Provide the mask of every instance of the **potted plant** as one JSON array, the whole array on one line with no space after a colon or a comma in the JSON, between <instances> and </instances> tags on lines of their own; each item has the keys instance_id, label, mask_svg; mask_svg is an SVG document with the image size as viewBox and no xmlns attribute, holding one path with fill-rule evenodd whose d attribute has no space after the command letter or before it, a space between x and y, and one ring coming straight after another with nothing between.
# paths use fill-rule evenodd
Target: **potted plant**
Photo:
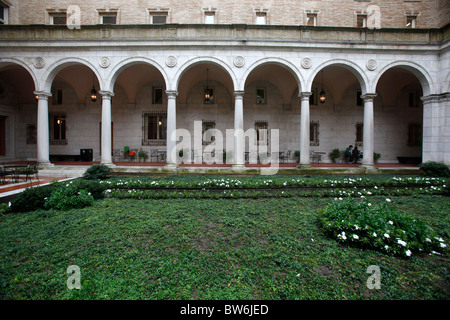
<instances>
[{"instance_id":1,"label":"potted plant","mask_svg":"<svg viewBox=\"0 0 450 320\"><path fill-rule=\"evenodd\" d=\"M341 155L341 151L338 149L336 148L332 150L330 154L331 160L332 158L333 163L335 163L337 158L339 158Z\"/></svg>"},{"instance_id":2,"label":"potted plant","mask_svg":"<svg viewBox=\"0 0 450 320\"><path fill-rule=\"evenodd\" d=\"M299 161L300 157L300 152L301 151L297 150L294 152L294 156L296 160L296 162L299 162L300 160Z\"/></svg>"},{"instance_id":3,"label":"potted plant","mask_svg":"<svg viewBox=\"0 0 450 320\"><path fill-rule=\"evenodd\" d=\"M138 153L138 156L140 160L143 159L144 163L148 157L148 153L144 150L140 149Z\"/></svg>"},{"instance_id":4,"label":"potted plant","mask_svg":"<svg viewBox=\"0 0 450 320\"><path fill-rule=\"evenodd\" d=\"M374 158L374 162L377 162L378 160L381 156L381 154L379 153L374 152L373 156Z\"/></svg>"}]
</instances>

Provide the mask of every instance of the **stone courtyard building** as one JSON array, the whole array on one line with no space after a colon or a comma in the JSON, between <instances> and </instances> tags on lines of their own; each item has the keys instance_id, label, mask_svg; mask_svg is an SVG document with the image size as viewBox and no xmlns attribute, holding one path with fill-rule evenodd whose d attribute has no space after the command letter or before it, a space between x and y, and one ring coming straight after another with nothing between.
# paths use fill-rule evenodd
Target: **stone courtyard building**
<instances>
[{"instance_id":1,"label":"stone courtyard building","mask_svg":"<svg viewBox=\"0 0 450 320\"><path fill-rule=\"evenodd\" d=\"M195 149L219 152L227 146L232 150L232 164L237 168L245 166L254 145L265 145L282 153L284 162L297 162L306 167L320 155L323 162L333 161L328 155L333 149L343 150L350 144L363 151L362 166L374 166L374 152L382 155L378 161L387 163L431 161L450 163L450 7L447 0L402 0L392 1L370 0L237 0L233 1L203 0L177 1L166 0L64 1L0 0L0 161L34 160L45 166L56 160L65 160L80 157L110 165L117 161L131 160L141 150L146 151L151 162L164 162L169 167L177 167L180 139L176 140L175 131L181 129L190 133L185 154L194 162L204 162L208 155ZM256 141L235 133L255 129ZM223 135L223 145L219 144L218 135ZM235 134L225 135L232 128Z\"/></svg>"}]
</instances>

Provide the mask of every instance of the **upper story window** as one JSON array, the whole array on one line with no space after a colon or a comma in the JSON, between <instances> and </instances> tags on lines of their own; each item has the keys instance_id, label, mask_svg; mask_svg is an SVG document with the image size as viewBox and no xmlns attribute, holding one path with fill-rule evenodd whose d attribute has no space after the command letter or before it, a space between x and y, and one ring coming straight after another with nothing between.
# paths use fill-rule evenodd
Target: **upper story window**
<instances>
[{"instance_id":1,"label":"upper story window","mask_svg":"<svg viewBox=\"0 0 450 320\"><path fill-rule=\"evenodd\" d=\"M150 24L164 24L169 23L169 12L170 10L166 8L164 9L159 8L155 9L148 9L150 16Z\"/></svg>"},{"instance_id":2,"label":"upper story window","mask_svg":"<svg viewBox=\"0 0 450 320\"><path fill-rule=\"evenodd\" d=\"M99 23L102 24L118 24L118 17L119 9L97 9L97 10L99 14Z\"/></svg>"},{"instance_id":3,"label":"upper story window","mask_svg":"<svg viewBox=\"0 0 450 320\"><path fill-rule=\"evenodd\" d=\"M215 21L215 12L213 11L206 11L204 17L204 23L207 24L213 24L217 23Z\"/></svg>"},{"instance_id":4,"label":"upper story window","mask_svg":"<svg viewBox=\"0 0 450 320\"><path fill-rule=\"evenodd\" d=\"M8 18L9 8L8 3L5 3L5 1L0 1L0 24L7 24L8 22Z\"/></svg>"},{"instance_id":5,"label":"upper story window","mask_svg":"<svg viewBox=\"0 0 450 320\"><path fill-rule=\"evenodd\" d=\"M365 14L357 14L357 19L356 26L360 28L364 28L367 27L367 15Z\"/></svg>"},{"instance_id":6,"label":"upper story window","mask_svg":"<svg viewBox=\"0 0 450 320\"><path fill-rule=\"evenodd\" d=\"M414 16L407 16L406 19L406 28L416 28L416 17Z\"/></svg>"},{"instance_id":7,"label":"upper story window","mask_svg":"<svg viewBox=\"0 0 450 320\"><path fill-rule=\"evenodd\" d=\"M256 16L255 19L255 24L259 25L263 25L267 24L267 19L268 9L253 9L253 12L254 10Z\"/></svg>"},{"instance_id":8,"label":"upper story window","mask_svg":"<svg viewBox=\"0 0 450 320\"><path fill-rule=\"evenodd\" d=\"M65 9L47 9L48 17L47 23L51 25L67 25L67 10Z\"/></svg>"},{"instance_id":9,"label":"upper story window","mask_svg":"<svg viewBox=\"0 0 450 320\"><path fill-rule=\"evenodd\" d=\"M318 22L318 15L320 12L321 11L313 10L305 10L306 18L306 25L311 26L317 26Z\"/></svg>"},{"instance_id":10,"label":"upper story window","mask_svg":"<svg viewBox=\"0 0 450 320\"><path fill-rule=\"evenodd\" d=\"M256 14L256 24L261 25L265 25L267 22L267 17L266 13L262 12L260 12Z\"/></svg>"},{"instance_id":11,"label":"upper story window","mask_svg":"<svg viewBox=\"0 0 450 320\"><path fill-rule=\"evenodd\" d=\"M52 24L55 25L66 25L67 23L67 19L66 15L52 15Z\"/></svg>"}]
</instances>

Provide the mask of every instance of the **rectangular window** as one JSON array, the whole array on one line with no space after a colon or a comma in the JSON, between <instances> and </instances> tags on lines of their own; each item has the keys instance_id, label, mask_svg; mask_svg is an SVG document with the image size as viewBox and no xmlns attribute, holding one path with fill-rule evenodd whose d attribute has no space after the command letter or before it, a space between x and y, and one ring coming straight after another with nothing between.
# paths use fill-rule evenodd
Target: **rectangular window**
<instances>
[{"instance_id":1,"label":"rectangular window","mask_svg":"<svg viewBox=\"0 0 450 320\"><path fill-rule=\"evenodd\" d=\"M255 121L256 140L257 144L260 145L267 145L268 141L268 123L265 121L257 121L256 123Z\"/></svg>"},{"instance_id":2,"label":"rectangular window","mask_svg":"<svg viewBox=\"0 0 450 320\"><path fill-rule=\"evenodd\" d=\"M416 28L416 17L414 16L407 16L406 19L406 26L404 27L409 28Z\"/></svg>"},{"instance_id":3,"label":"rectangular window","mask_svg":"<svg viewBox=\"0 0 450 320\"><path fill-rule=\"evenodd\" d=\"M143 116L144 125L143 140L142 145L161 145L166 143L167 125L167 113L163 111L159 112L144 113Z\"/></svg>"},{"instance_id":4,"label":"rectangular window","mask_svg":"<svg viewBox=\"0 0 450 320\"><path fill-rule=\"evenodd\" d=\"M66 15L52 15L52 24L55 25L66 25L67 23L67 19Z\"/></svg>"},{"instance_id":5,"label":"rectangular window","mask_svg":"<svg viewBox=\"0 0 450 320\"><path fill-rule=\"evenodd\" d=\"M265 25L267 22L267 16L266 12L257 12L256 15L256 19L255 23L258 25Z\"/></svg>"},{"instance_id":6,"label":"rectangular window","mask_svg":"<svg viewBox=\"0 0 450 320\"><path fill-rule=\"evenodd\" d=\"M310 105L315 106L319 105L318 104L318 100L317 98L318 96L317 91L318 91L317 87L313 87L311 91L312 93L309 98L309 101Z\"/></svg>"},{"instance_id":7,"label":"rectangular window","mask_svg":"<svg viewBox=\"0 0 450 320\"><path fill-rule=\"evenodd\" d=\"M307 13L306 25L311 26L316 26L317 22L317 14L315 13Z\"/></svg>"},{"instance_id":8,"label":"rectangular window","mask_svg":"<svg viewBox=\"0 0 450 320\"><path fill-rule=\"evenodd\" d=\"M63 145L67 144L66 133L66 115L63 113L53 113L49 115L50 137L50 144L57 145Z\"/></svg>"},{"instance_id":9,"label":"rectangular window","mask_svg":"<svg viewBox=\"0 0 450 320\"><path fill-rule=\"evenodd\" d=\"M215 24L215 12L213 11L207 11L209 12L205 12L205 24Z\"/></svg>"},{"instance_id":10,"label":"rectangular window","mask_svg":"<svg viewBox=\"0 0 450 320\"><path fill-rule=\"evenodd\" d=\"M153 104L162 104L163 102L163 89L160 87L153 87L153 96L152 100Z\"/></svg>"},{"instance_id":11,"label":"rectangular window","mask_svg":"<svg viewBox=\"0 0 450 320\"><path fill-rule=\"evenodd\" d=\"M37 142L37 129L35 124L27 124L26 129L26 144L36 144Z\"/></svg>"},{"instance_id":12,"label":"rectangular window","mask_svg":"<svg viewBox=\"0 0 450 320\"><path fill-rule=\"evenodd\" d=\"M117 24L117 16L116 14L112 15L113 14L109 14L107 15L102 15L102 24L108 24L112 25L113 24Z\"/></svg>"},{"instance_id":13,"label":"rectangular window","mask_svg":"<svg viewBox=\"0 0 450 320\"><path fill-rule=\"evenodd\" d=\"M363 106L363 101L361 97L362 93L361 91L357 91L356 94L356 105L359 106Z\"/></svg>"},{"instance_id":14,"label":"rectangular window","mask_svg":"<svg viewBox=\"0 0 450 320\"><path fill-rule=\"evenodd\" d=\"M366 27L367 27L367 15L359 14L357 16L357 27L361 28Z\"/></svg>"},{"instance_id":15,"label":"rectangular window","mask_svg":"<svg viewBox=\"0 0 450 320\"><path fill-rule=\"evenodd\" d=\"M423 125L414 123L415 124L408 124L408 146L412 146L413 147L422 145L422 126Z\"/></svg>"},{"instance_id":16,"label":"rectangular window","mask_svg":"<svg viewBox=\"0 0 450 320\"><path fill-rule=\"evenodd\" d=\"M209 144L215 141L215 136L213 136L212 132L207 130L214 129L216 125L215 121L207 121L203 120L202 125L202 143L205 144Z\"/></svg>"},{"instance_id":17,"label":"rectangular window","mask_svg":"<svg viewBox=\"0 0 450 320\"><path fill-rule=\"evenodd\" d=\"M419 108L421 104L421 101L419 97L420 96L418 92L416 91L410 91L408 94L408 107L415 108Z\"/></svg>"},{"instance_id":18,"label":"rectangular window","mask_svg":"<svg viewBox=\"0 0 450 320\"><path fill-rule=\"evenodd\" d=\"M5 7L0 4L0 25L9 23L8 22L8 7Z\"/></svg>"},{"instance_id":19,"label":"rectangular window","mask_svg":"<svg viewBox=\"0 0 450 320\"><path fill-rule=\"evenodd\" d=\"M363 144L363 123L357 123L356 126L356 140L355 142L356 146L362 146Z\"/></svg>"},{"instance_id":20,"label":"rectangular window","mask_svg":"<svg viewBox=\"0 0 450 320\"><path fill-rule=\"evenodd\" d=\"M63 103L63 90L61 89L53 89L52 92L52 104L55 105L62 105Z\"/></svg>"},{"instance_id":21,"label":"rectangular window","mask_svg":"<svg viewBox=\"0 0 450 320\"><path fill-rule=\"evenodd\" d=\"M151 13L151 23L154 24L166 24L167 22L167 18L168 14L166 13Z\"/></svg>"},{"instance_id":22,"label":"rectangular window","mask_svg":"<svg viewBox=\"0 0 450 320\"><path fill-rule=\"evenodd\" d=\"M266 104L266 88L256 88L256 104Z\"/></svg>"},{"instance_id":23,"label":"rectangular window","mask_svg":"<svg viewBox=\"0 0 450 320\"><path fill-rule=\"evenodd\" d=\"M311 121L313 122L310 122L310 146L318 146L319 144L319 122L315 121Z\"/></svg>"}]
</instances>

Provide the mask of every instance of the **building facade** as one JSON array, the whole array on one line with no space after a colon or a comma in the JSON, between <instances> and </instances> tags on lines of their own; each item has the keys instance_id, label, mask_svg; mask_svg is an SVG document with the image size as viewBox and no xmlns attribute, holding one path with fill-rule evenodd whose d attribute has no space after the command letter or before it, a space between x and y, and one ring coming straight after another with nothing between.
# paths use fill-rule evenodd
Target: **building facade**
<instances>
[{"instance_id":1,"label":"building facade","mask_svg":"<svg viewBox=\"0 0 450 320\"><path fill-rule=\"evenodd\" d=\"M121 157L125 148L148 151L149 156L165 149L167 166L177 166L176 152L181 144L174 134L178 128L189 133L190 147L200 143L202 150L217 146L219 133L233 149L232 163L238 168L246 164L246 154L254 144L272 143L271 129L278 130L278 149L290 155L286 161L296 161L295 150L300 152L300 166L309 166L312 152L322 152L327 155L335 148L342 150L351 144L364 151L363 165L370 167L374 164L373 153L381 154L380 162L395 163L404 158L439 161L450 165L450 98L449 7L446 1L292 1L74 1L70 5L60 1L23 1L1 0L0 34L0 160L37 160L43 165L50 165L52 157L79 154L81 150L93 150L93 159L109 165ZM239 134L226 137L226 130L237 132L253 129L257 132L256 142ZM319 100L322 90L327 98L323 103ZM333 161L328 156L323 156L323 162ZM93 89L98 99L90 98ZM199 155L191 153L192 162Z\"/></svg>"}]
</instances>

